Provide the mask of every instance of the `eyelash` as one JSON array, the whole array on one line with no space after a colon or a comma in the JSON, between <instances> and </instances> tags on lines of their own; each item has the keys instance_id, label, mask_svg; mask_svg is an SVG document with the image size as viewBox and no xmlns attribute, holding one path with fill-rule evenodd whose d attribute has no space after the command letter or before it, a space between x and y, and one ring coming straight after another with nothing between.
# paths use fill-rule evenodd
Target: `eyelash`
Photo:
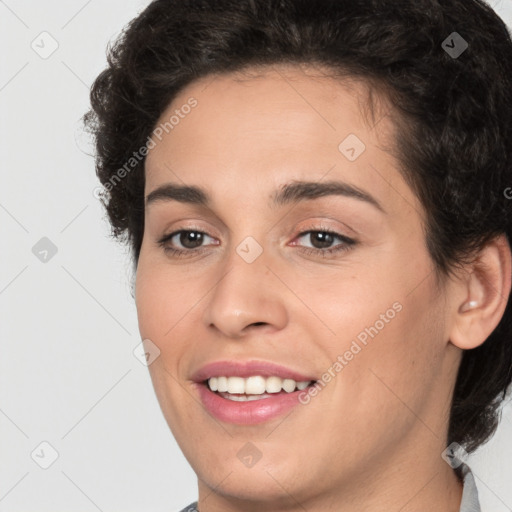
<instances>
[{"instance_id":1,"label":"eyelash","mask_svg":"<svg viewBox=\"0 0 512 512\"><path fill-rule=\"evenodd\" d=\"M349 250L359 242L355 240L347 237L329 229L321 226L301 232L296 238L301 238L305 235L316 233L325 233L334 236L344 243L329 249L321 249L306 247L301 247L301 251L305 254L311 256L321 256L325 258L334 254L342 253ZM173 237L182 233L198 233L209 236L208 234L195 227L189 227L191 228L178 230L164 236L157 242L159 246L163 248L164 252L171 257L180 258L201 254L207 250L206 246L194 249L176 249L169 246L168 243Z\"/></svg>"}]
</instances>

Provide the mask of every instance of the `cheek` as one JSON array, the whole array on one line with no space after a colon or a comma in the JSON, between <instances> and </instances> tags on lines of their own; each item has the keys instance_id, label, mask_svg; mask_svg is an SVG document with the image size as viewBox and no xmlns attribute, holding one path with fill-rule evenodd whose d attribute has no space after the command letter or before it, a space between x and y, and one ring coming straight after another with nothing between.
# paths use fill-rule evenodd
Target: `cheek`
<instances>
[{"instance_id":1,"label":"cheek","mask_svg":"<svg viewBox=\"0 0 512 512\"><path fill-rule=\"evenodd\" d=\"M296 293L308 297L308 305L315 314L319 334L312 337L327 356L324 371L338 362L331 372L341 376L335 379L342 390L339 395L341 401L349 400L374 409L377 402L382 409L393 410L404 406L396 396L400 396L407 404L420 404L435 384L435 380L441 369L444 344L445 344L442 305L435 283L429 258L423 252L414 258L402 258L399 253L387 258L381 255L382 266L372 265L337 280L317 280L314 286L302 281L303 287Z\"/></svg>"},{"instance_id":2,"label":"cheek","mask_svg":"<svg viewBox=\"0 0 512 512\"><path fill-rule=\"evenodd\" d=\"M163 341L170 339L180 320L189 314L197 300L196 296L199 292L195 293L193 288L195 280L177 281L176 276L170 273L161 263L153 262L141 252L136 276L135 291L135 299L140 333L142 337L149 338L161 345Z\"/></svg>"},{"instance_id":3,"label":"cheek","mask_svg":"<svg viewBox=\"0 0 512 512\"><path fill-rule=\"evenodd\" d=\"M296 285L296 295L305 298L305 302L312 313L305 324L303 311L302 318L298 316L297 323L308 328L315 326L315 332L311 336L334 361L338 355L343 354L356 341L363 349L370 346L371 341L385 338L392 324L400 320L403 299L399 286L389 275L389 271L380 270L380 274L369 270L362 265L349 272L342 268L334 280L332 273L321 276L316 275L314 280L300 280Z\"/></svg>"},{"instance_id":4,"label":"cheek","mask_svg":"<svg viewBox=\"0 0 512 512\"><path fill-rule=\"evenodd\" d=\"M191 337L191 326L200 324L200 300L205 292L194 277L177 278L177 273L161 262L155 261L141 251L136 277L135 296L139 330L141 339L148 339L156 345L160 351L159 357L148 367L155 389L163 408L169 407L168 417L172 416L175 403L184 401L191 399L178 382L186 378L186 371L190 364L190 360L197 351L197 341ZM186 414L186 410L180 412Z\"/></svg>"},{"instance_id":5,"label":"cheek","mask_svg":"<svg viewBox=\"0 0 512 512\"><path fill-rule=\"evenodd\" d=\"M362 349L358 353L344 370L346 389L343 396L354 401L354 407L359 409L359 417L379 417L382 424L388 425L385 435L392 437L406 431L421 418L432 418L427 422L434 424L433 399L439 386L445 344L443 323L433 290L429 282L411 294L399 293L390 295L382 308L373 311L372 315L366 317L368 321L361 330L346 343L355 340ZM394 300L400 304L400 311L394 311L395 315L386 314L386 306ZM378 319L381 312L388 321ZM364 339L366 343L360 343L358 339ZM441 395L437 395L438 402Z\"/></svg>"},{"instance_id":6,"label":"cheek","mask_svg":"<svg viewBox=\"0 0 512 512\"><path fill-rule=\"evenodd\" d=\"M160 354L148 367L153 386L164 415L171 430L175 436L180 437L183 428L193 420L191 416L194 403L180 382L184 378L182 366L186 363L190 353L189 347L186 345L184 332L194 313L193 305L198 302L190 288L177 286L175 278L164 268L153 262L141 252L136 278L135 291L135 299L141 339L149 339L160 349Z\"/></svg>"},{"instance_id":7,"label":"cheek","mask_svg":"<svg viewBox=\"0 0 512 512\"><path fill-rule=\"evenodd\" d=\"M136 280L135 297L139 329L142 338L148 338L157 343L163 332L164 327L163 320L167 306L166 288L161 286L155 272L147 269L139 263Z\"/></svg>"}]
</instances>

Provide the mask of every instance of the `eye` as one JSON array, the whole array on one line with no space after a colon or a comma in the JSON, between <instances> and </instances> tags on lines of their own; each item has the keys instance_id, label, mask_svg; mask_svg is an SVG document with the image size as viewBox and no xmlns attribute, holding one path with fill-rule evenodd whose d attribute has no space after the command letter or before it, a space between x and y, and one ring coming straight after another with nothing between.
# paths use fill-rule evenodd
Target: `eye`
<instances>
[{"instance_id":1,"label":"eye","mask_svg":"<svg viewBox=\"0 0 512 512\"><path fill-rule=\"evenodd\" d=\"M348 250L357 243L356 240L352 239L341 234L328 229L321 228L302 232L297 238L298 241L303 238L310 241L311 245L310 247L302 247L301 251L310 255L320 255L324 256ZM337 238L342 243L331 247ZM296 245L295 243L291 245Z\"/></svg>"},{"instance_id":2,"label":"eye","mask_svg":"<svg viewBox=\"0 0 512 512\"><path fill-rule=\"evenodd\" d=\"M188 255L196 254L203 251L202 244L207 238L214 239L206 233L202 231L194 229L189 229L185 230L179 230L164 236L158 241L158 245L162 247L166 253L173 256L182 257Z\"/></svg>"}]
</instances>

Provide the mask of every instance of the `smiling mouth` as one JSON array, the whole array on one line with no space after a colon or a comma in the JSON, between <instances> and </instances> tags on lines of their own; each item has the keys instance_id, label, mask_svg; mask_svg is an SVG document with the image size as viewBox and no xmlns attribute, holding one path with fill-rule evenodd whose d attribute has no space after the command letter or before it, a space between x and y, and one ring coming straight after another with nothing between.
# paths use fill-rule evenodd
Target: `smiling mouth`
<instances>
[{"instance_id":1,"label":"smiling mouth","mask_svg":"<svg viewBox=\"0 0 512 512\"><path fill-rule=\"evenodd\" d=\"M246 378L235 376L225 376L211 377L202 383L212 392L225 399L233 401L251 401L264 399L279 395L284 395L302 391L317 382L313 380L307 381L296 381L292 379L283 379L276 376L265 377L258 375Z\"/></svg>"}]
</instances>

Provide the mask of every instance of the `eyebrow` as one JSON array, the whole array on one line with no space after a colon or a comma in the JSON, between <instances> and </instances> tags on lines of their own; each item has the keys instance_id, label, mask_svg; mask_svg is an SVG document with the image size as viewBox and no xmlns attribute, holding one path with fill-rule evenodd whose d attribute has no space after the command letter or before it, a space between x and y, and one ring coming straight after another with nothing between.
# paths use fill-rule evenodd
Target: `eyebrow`
<instances>
[{"instance_id":1,"label":"eyebrow","mask_svg":"<svg viewBox=\"0 0 512 512\"><path fill-rule=\"evenodd\" d=\"M298 181L283 185L272 197L272 205L280 207L290 204L296 204L301 201L336 195L353 198L368 203L383 213L387 213L380 203L369 193L353 185L340 181L317 182ZM168 183L157 188L146 196L146 207L154 203L162 201L177 201L183 203L202 206L210 208L212 201L207 191L197 186L183 185Z\"/></svg>"}]
</instances>

